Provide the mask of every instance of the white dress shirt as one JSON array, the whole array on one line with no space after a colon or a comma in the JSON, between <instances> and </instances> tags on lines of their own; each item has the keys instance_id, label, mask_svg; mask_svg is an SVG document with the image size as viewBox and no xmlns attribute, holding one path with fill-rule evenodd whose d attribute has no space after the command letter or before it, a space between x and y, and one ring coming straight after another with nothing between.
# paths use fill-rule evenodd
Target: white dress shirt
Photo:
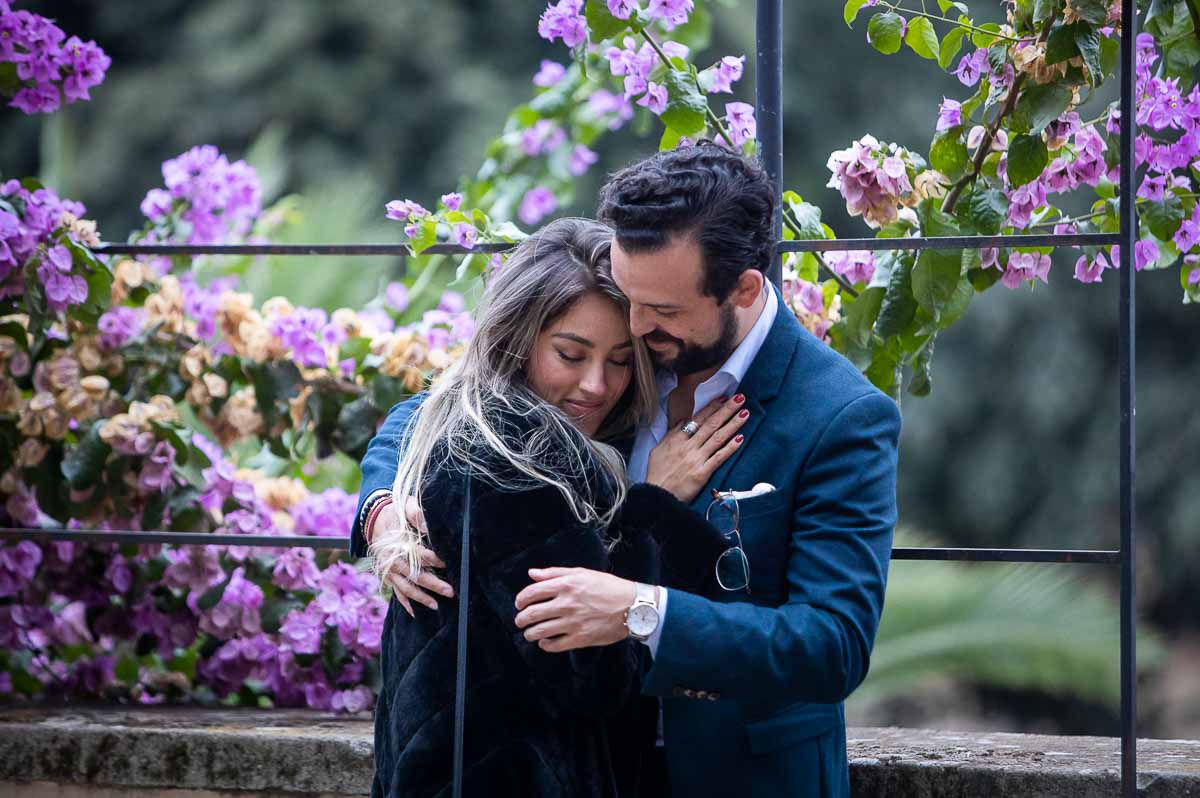
<instances>
[{"instance_id":1,"label":"white dress shirt","mask_svg":"<svg viewBox=\"0 0 1200 798\"><path fill-rule=\"evenodd\" d=\"M742 381L761 348L770 331L778 311L778 297L773 289L768 285L763 288L767 295L763 309L753 327L717 372L697 386L694 395L693 413L697 412L722 395L731 396ZM650 425L639 428L628 468L628 476L631 482L645 482L650 452L668 433L668 397L678 384L678 376L670 370L659 370L655 375L658 394L657 412ZM661 601L659 608L660 624L645 642L654 657L665 618L669 591L664 588L660 591Z\"/></svg>"}]
</instances>

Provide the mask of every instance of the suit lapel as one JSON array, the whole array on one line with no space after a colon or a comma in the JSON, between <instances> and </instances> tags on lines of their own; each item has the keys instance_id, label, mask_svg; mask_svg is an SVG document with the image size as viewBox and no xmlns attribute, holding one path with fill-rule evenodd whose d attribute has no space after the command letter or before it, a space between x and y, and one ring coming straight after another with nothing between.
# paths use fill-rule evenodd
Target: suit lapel
<instances>
[{"instance_id":1,"label":"suit lapel","mask_svg":"<svg viewBox=\"0 0 1200 798\"><path fill-rule=\"evenodd\" d=\"M777 313L767 337L738 388L746 397L746 407L751 414L740 431L745 439L737 451L719 467L691 506L698 512L703 513L711 500L711 489L749 489L752 485L733 485L729 483L733 470L753 444L753 437L761 425L773 401L779 392L785 375L791 363L801 334L805 333L775 287L778 300Z\"/></svg>"}]
</instances>

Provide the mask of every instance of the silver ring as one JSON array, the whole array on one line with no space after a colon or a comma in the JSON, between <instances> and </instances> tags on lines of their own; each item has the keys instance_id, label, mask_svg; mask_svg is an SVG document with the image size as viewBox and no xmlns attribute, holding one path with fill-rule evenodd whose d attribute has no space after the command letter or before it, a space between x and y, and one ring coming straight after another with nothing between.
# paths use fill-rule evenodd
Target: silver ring
<instances>
[{"instance_id":1,"label":"silver ring","mask_svg":"<svg viewBox=\"0 0 1200 798\"><path fill-rule=\"evenodd\" d=\"M692 438L699 430L699 426L695 420L690 420L684 424L681 430L688 438Z\"/></svg>"}]
</instances>

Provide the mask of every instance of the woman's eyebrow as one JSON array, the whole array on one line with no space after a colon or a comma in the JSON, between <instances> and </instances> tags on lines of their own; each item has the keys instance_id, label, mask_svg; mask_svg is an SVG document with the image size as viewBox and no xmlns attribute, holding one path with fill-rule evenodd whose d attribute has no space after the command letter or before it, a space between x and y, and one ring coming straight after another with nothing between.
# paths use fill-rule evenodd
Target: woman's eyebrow
<instances>
[{"instance_id":1,"label":"woman's eyebrow","mask_svg":"<svg viewBox=\"0 0 1200 798\"><path fill-rule=\"evenodd\" d=\"M560 332L552 334L552 337L566 339L590 348L594 348L595 344L591 341L574 333Z\"/></svg>"}]
</instances>

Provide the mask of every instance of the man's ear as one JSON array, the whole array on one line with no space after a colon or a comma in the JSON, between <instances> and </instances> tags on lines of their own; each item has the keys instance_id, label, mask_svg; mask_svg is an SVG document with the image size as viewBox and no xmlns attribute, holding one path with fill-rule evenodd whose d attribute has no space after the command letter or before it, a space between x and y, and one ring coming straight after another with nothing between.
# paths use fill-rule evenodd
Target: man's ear
<instances>
[{"instance_id":1,"label":"man's ear","mask_svg":"<svg viewBox=\"0 0 1200 798\"><path fill-rule=\"evenodd\" d=\"M761 295L765 281L765 275L757 269L747 269L739 275L731 297L739 308L750 308Z\"/></svg>"}]
</instances>

